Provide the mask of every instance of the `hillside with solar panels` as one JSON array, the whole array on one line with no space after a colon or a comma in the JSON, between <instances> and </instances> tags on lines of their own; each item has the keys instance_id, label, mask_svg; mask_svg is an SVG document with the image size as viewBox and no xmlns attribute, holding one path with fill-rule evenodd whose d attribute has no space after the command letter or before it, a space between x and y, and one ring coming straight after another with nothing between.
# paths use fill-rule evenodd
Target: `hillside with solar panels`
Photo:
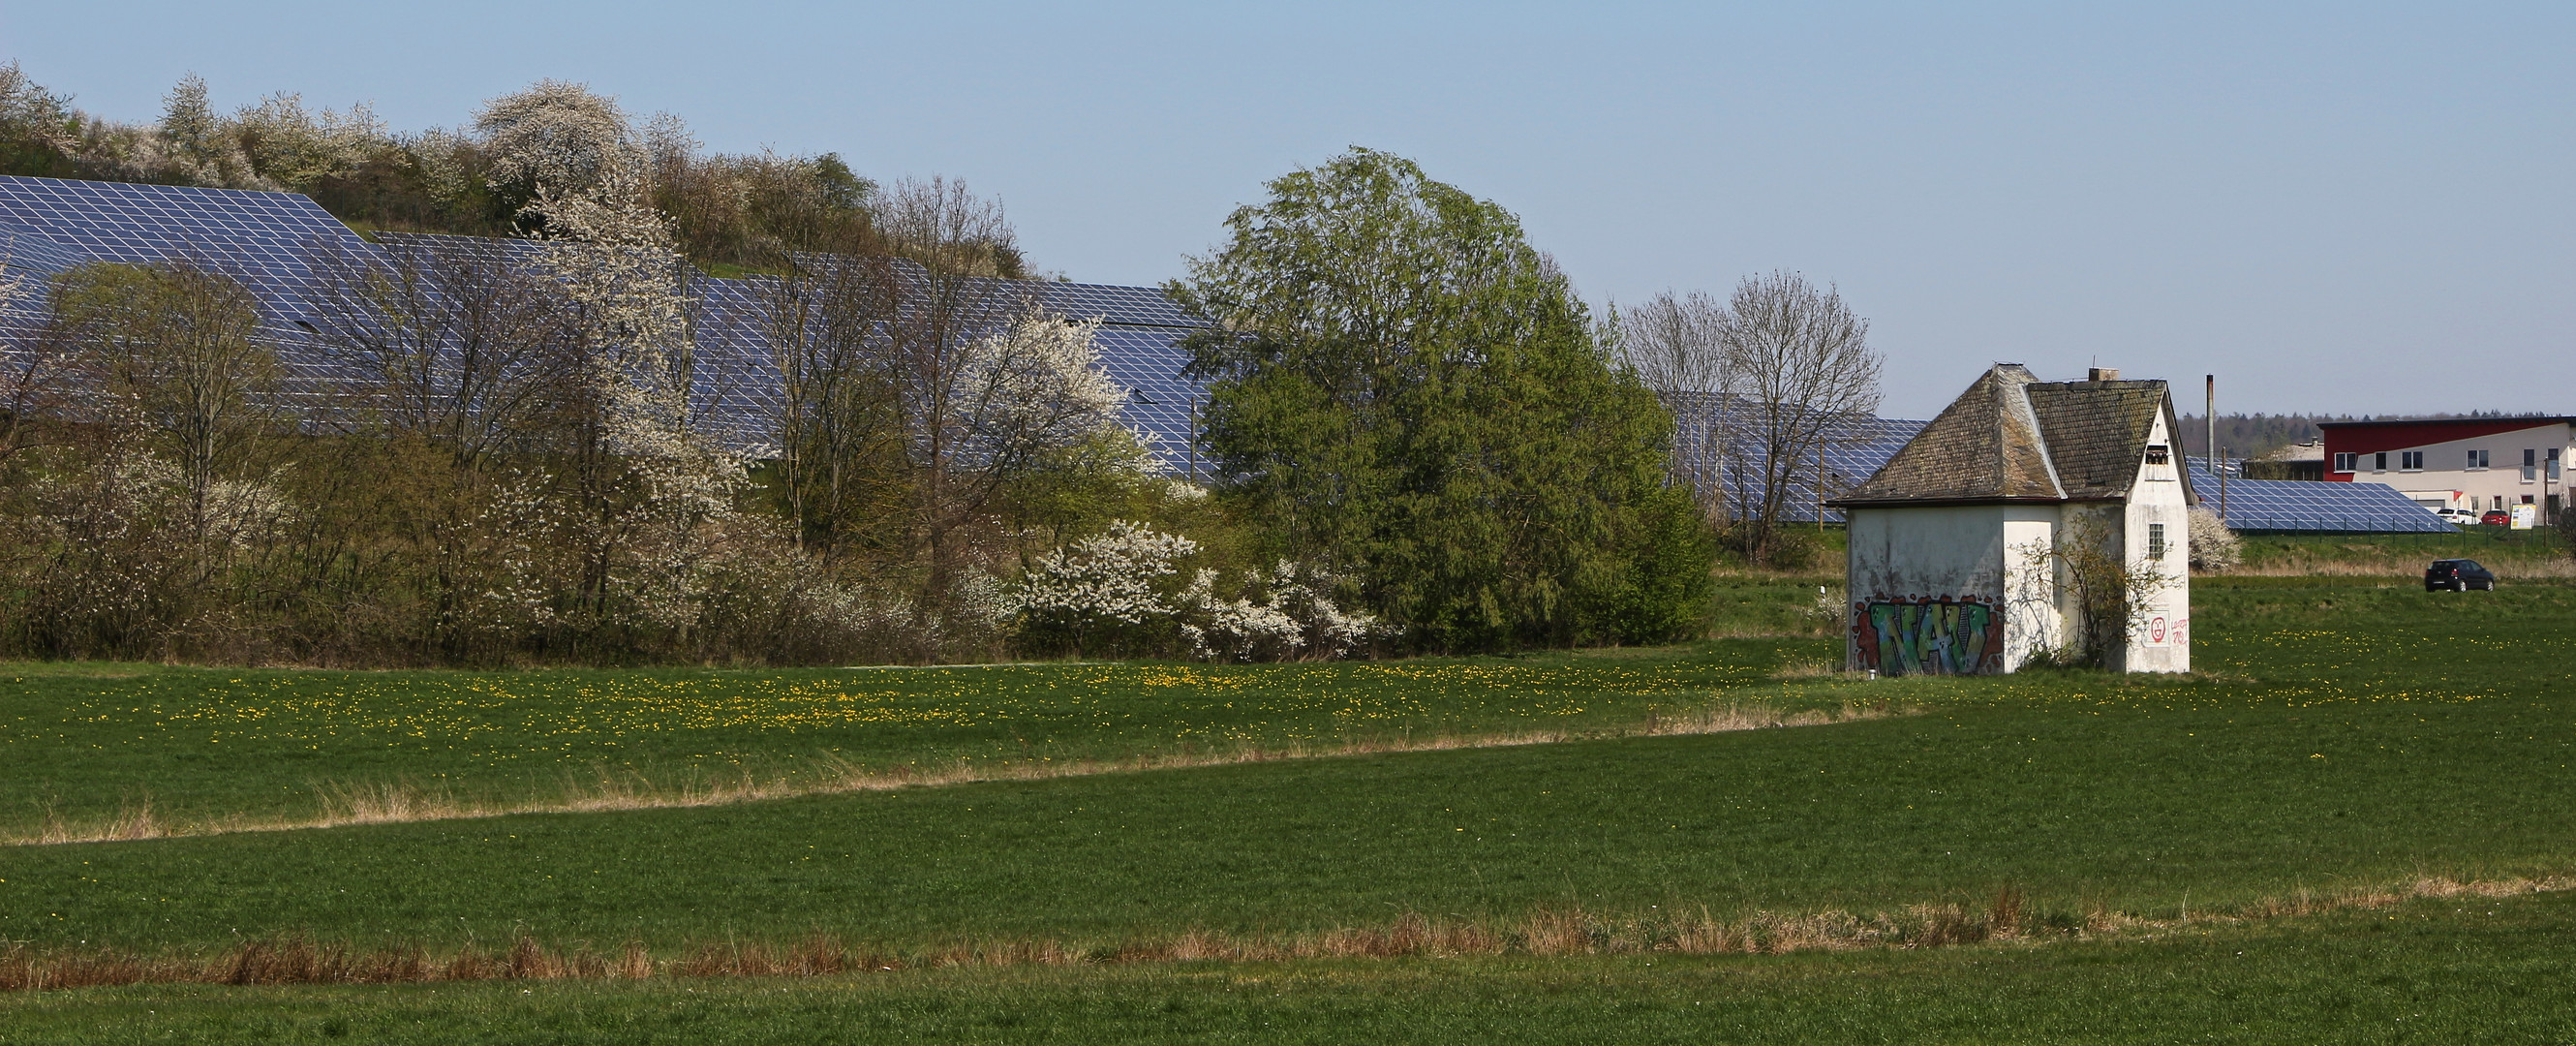
<instances>
[{"instance_id":1,"label":"hillside with solar panels","mask_svg":"<svg viewBox=\"0 0 2576 1046\"><path fill-rule=\"evenodd\" d=\"M1251 660L1668 637L1699 627L1710 544L1692 489L1667 483L1666 410L1594 348L1581 306L1506 216L1459 232L1501 239L1432 248L1470 266L1417 293L1523 295L1518 302L1413 303L1375 322L1407 357L1366 380L1393 383L1355 395L1344 371L1269 357L1305 335L1226 290L1217 253L1185 291L1032 279L999 206L945 177L869 183L832 157L704 156L674 120L635 121L607 96L551 80L489 101L462 132L393 135L364 110L308 111L290 94L224 115L193 79L173 90L159 124L87 120L77 140L43 131L68 109L9 67L10 173L0 176L0 263L7 278L4 459L24 525L8 635L23 653L374 664L737 659L782 662L986 660L1031 652ZM1667 562L1642 613L1630 570L1605 559ZM1551 318L1495 341L1478 312ZM1410 246L1344 260L1378 266ZM1335 162L1410 164L1362 153ZM1296 445L1335 432L1342 448Z\"/></svg>"},{"instance_id":2,"label":"hillside with solar panels","mask_svg":"<svg viewBox=\"0 0 2576 1046\"><path fill-rule=\"evenodd\" d=\"M1785 272L1747 278L1729 299L1663 294L1601 327L1499 206L1481 200L1482 224L1421 223L1418 200L1292 199L1321 178L1352 177L1454 200L1405 159L1359 149L1269 187L1278 196L1166 289L1035 279L999 206L950 178L866 180L835 156L707 155L675 118L637 119L585 86L546 81L485 103L459 131L396 134L362 108L310 111L292 94L223 114L192 77L148 125L77 114L11 66L0 68L0 277L4 277L1 458L19 495L13 641L29 654L438 664L520 660L981 660L1036 652L1258 659L1652 640L1703 628L1710 561L1755 571L1808 569L1850 497L1927 430L1878 413L1880 354L1840 294ZM2220 532L2441 533L2448 527L2380 486L2266 481L2194 470Z\"/></svg>"}]
</instances>

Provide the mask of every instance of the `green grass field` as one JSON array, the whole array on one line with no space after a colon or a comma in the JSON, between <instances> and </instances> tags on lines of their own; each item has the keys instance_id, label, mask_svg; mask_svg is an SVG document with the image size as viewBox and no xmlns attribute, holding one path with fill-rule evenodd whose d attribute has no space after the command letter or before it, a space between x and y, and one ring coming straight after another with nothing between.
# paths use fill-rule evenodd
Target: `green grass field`
<instances>
[{"instance_id":1,"label":"green grass field","mask_svg":"<svg viewBox=\"0 0 2576 1046\"><path fill-rule=\"evenodd\" d=\"M2149 1040L2161 1013L2208 1037L2255 1041L2328 1025L2365 1039L2409 1037L2407 1007L2474 1037L2562 1041L2570 1026L2498 1004L2566 978L2573 903L2556 893L2469 902L2425 900L2242 923L2210 918L2436 880L2551 883L2576 871L2576 703L2568 692L2576 585L2514 583L2494 593L2428 595L2401 579L2249 577L2195 583L2198 676L2181 680L2041 672L2001 679L1847 680L1778 669L1830 657L1835 641L1815 636L1717 641L1685 649L1432 662L1221 669L1144 665L819 673L381 674L29 670L0 707L0 796L98 816L148 790L156 808L207 821L309 811L323 781L436 779L464 789L540 793L567 773L797 773L797 761L1049 760L1373 739L1568 731L1587 740L971 783L705 807L552 814L0 849L0 935L28 949L208 954L263 936L447 949L526 936L561 945L637 941L666 958L709 943L827 934L913 967L954 952L1041 940L1095 955L1193 933L1269 941L1418 919L1505 929L1576 912L1616 951L1673 919L1982 910L2008 888L2026 898L2020 939L1952 948L1751 956L1534 956L942 969L804 980L244 989L164 986L0 995L0 1043L163 1029L202 1041L347 1028L401 1042L411 1019L504 1041L600 1041L669 1013L692 1013L707 1042L775 1026L869 1037L1007 1041L1257 1037L1260 1021L1314 1040L1596 1039L1605 1026L1640 1040L2015 1038ZM1616 736L1656 717L1723 704L1911 710L1833 725L1678 736ZM1746 581L1741 616L1797 632L1810 588Z\"/></svg>"}]
</instances>

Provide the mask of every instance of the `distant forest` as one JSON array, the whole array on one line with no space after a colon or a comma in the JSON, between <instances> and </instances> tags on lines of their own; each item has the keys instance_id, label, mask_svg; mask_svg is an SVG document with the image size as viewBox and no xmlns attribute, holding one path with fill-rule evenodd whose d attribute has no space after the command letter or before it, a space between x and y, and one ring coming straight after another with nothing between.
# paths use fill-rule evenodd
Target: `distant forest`
<instances>
[{"instance_id":1,"label":"distant forest","mask_svg":"<svg viewBox=\"0 0 2576 1046\"><path fill-rule=\"evenodd\" d=\"M2321 438L2320 422L2380 420L2432 420L2436 419L2506 417L2507 411L2476 411L2467 413L2431 413L2377 416L2373 415L2229 414L2216 417L2216 437L2230 458L2257 458L2288 446ZM2201 415L2182 414L2182 441L2187 453L2196 456L2206 456L2208 427Z\"/></svg>"}]
</instances>

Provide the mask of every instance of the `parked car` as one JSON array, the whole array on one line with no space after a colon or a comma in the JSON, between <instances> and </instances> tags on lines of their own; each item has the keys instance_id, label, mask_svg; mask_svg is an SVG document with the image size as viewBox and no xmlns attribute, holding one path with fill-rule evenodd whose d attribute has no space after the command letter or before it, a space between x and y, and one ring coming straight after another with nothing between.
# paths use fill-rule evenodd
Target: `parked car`
<instances>
[{"instance_id":1,"label":"parked car","mask_svg":"<svg viewBox=\"0 0 2576 1046\"><path fill-rule=\"evenodd\" d=\"M2462 508L2443 508L2434 511L2436 515L2444 522L2459 526L2476 525L2479 521L2478 513L2473 510Z\"/></svg>"},{"instance_id":2,"label":"parked car","mask_svg":"<svg viewBox=\"0 0 2576 1046\"><path fill-rule=\"evenodd\" d=\"M2427 591L2447 590L2454 591L2481 590L2492 591L2496 582L2493 573L2473 560L2450 559L2433 561L2425 572L2424 582Z\"/></svg>"}]
</instances>

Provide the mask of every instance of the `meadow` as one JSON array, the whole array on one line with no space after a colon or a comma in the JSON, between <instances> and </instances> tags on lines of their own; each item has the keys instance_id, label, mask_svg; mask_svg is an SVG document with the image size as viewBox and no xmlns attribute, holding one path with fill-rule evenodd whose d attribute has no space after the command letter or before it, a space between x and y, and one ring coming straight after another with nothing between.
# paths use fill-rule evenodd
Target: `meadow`
<instances>
[{"instance_id":1,"label":"meadow","mask_svg":"<svg viewBox=\"0 0 2576 1046\"><path fill-rule=\"evenodd\" d=\"M111 953L214 968L249 941L317 943L365 954L595 956L652 979L271 988L171 984L0 994L0 1023L40 1042L158 1029L204 1041L349 1030L403 1042L407 1019L499 1040L600 1041L684 1013L708 1042L772 1020L821 1040L1226 1039L1269 1022L1314 1038L1456 1041L1511 1027L1534 1041L1583 1037L1606 1019L1638 1039L2021 1037L2106 1041L2146 1038L2159 1012L2251 1042L2325 1025L2380 1039L2418 1017L2491 1039L2564 1037L2545 987L2568 974L2576 703L2566 693L2576 586L2538 581L2475 594L2426 594L2404 577L2252 577L2196 581L2196 675L2165 680L2058 671L1995 679L1850 680L1812 671L1834 646L1798 619L1805 584L1738 585L1739 618L1791 632L1660 650L1323 666L1062 665L899 672L371 675L67 668L18 676L4 770L12 798L103 813L149 787L160 810L184 792L202 835L0 849L0 932L23 959ZM226 816L297 816L322 799L314 779L428 779L531 795L604 765L687 768L718 752L727 773L793 771L793 761L1107 760L1080 774L807 794L783 799L270 831L219 831ZM1831 725L1678 733L1656 724L1745 709L1835 712ZM743 956L829 952L831 976L777 980L690 976L779 968ZM299 740L329 754L294 764L196 748L281 751ZM1224 757L1123 771L1114 760L1187 752ZM201 708L260 708L209 739ZM46 720L45 692L92 702ZM1402 751L1423 735L1461 744Z\"/></svg>"}]
</instances>

